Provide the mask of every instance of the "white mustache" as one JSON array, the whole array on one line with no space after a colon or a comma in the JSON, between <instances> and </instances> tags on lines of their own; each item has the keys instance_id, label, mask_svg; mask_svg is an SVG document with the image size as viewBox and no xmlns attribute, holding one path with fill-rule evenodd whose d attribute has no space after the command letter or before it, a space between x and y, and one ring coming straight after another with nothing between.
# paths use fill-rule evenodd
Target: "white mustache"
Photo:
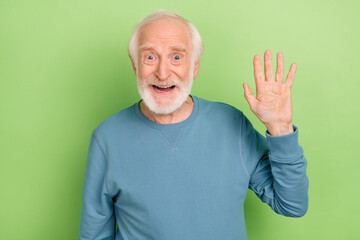
<instances>
[{"instance_id":1,"label":"white mustache","mask_svg":"<svg viewBox=\"0 0 360 240\"><path fill-rule=\"evenodd\" d=\"M177 85L175 86L181 85L181 81L178 79L173 77L166 80L164 80L160 81L157 77L153 76L151 76L146 79L146 82L151 85Z\"/></svg>"}]
</instances>

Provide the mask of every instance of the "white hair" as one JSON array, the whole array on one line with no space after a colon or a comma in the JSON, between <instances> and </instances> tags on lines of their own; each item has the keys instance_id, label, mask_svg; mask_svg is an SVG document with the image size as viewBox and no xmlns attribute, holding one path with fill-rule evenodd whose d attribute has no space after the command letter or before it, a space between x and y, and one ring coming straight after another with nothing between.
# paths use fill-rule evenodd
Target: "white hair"
<instances>
[{"instance_id":1,"label":"white hair","mask_svg":"<svg viewBox=\"0 0 360 240\"><path fill-rule=\"evenodd\" d=\"M163 9L157 9L141 20L136 26L133 32L128 45L128 51L129 55L134 62L137 70L138 52L138 40L139 30L144 26L154 21L162 18L171 17L180 20L186 24L189 29L192 39L192 55L191 53L192 65L199 61L201 57L203 52L204 46L202 39L197 29L193 24L176 13L175 12Z\"/></svg>"}]
</instances>

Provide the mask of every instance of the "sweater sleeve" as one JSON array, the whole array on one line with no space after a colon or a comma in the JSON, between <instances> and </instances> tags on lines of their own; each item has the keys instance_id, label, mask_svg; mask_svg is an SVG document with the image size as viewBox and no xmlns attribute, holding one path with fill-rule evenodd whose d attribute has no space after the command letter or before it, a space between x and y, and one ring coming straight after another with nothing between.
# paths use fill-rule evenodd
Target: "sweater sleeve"
<instances>
[{"instance_id":1,"label":"sweater sleeve","mask_svg":"<svg viewBox=\"0 0 360 240\"><path fill-rule=\"evenodd\" d=\"M308 192L309 182L306 173L307 162L304 156L302 147L298 144L298 128L294 126L294 132L290 134L282 136L271 136L266 131L266 139L254 129L248 119L244 116L242 123L241 138L241 152L249 173L249 187L261 200L269 205L276 213L290 217L301 217L307 212L308 204Z\"/></svg>"},{"instance_id":2,"label":"sweater sleeve","mask_svg":"<svg viewBox=\"0 0 360 240\"><path fill-rule=\"evenodd\" d=\"M87 160L82 193L82 204L80 224L79 240L114 239L115 231L115 218L112 198L108 192L106 187L106 183L105 179L106 175L106 158L93 132L91 137Z\"/></svg>"}]
</instances>

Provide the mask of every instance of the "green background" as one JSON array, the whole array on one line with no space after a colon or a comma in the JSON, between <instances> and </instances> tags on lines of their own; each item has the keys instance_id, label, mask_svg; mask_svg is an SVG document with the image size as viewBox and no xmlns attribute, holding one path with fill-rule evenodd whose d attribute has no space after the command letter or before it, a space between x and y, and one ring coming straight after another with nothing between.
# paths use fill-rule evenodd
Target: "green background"
<instances>
[{"instance_id":1,"label":"green background","mask_svg":"<svg viewBox=\"0 0 360 240\"><path fill-rule=\"evenodd\" d=\"M254 91L252 60L255 54L263 55L266 49L271 49L273 56L280 50L284 53L286 75L291 63L296 62L298 67L292 90L293 108L293 123L299 127L299 139L308 161L308 174L310 182L308 213L300 219L287 218L276 214L250 191L245 204L248 239L357 239L360 233L358 217L360 213L359 197L360 165L358 157L359 139L357 122L360 116L359 94L360 66L359 1L315 1L311 0L295 1L284 0L274 1L211 1L206 0L158 1L124 1L94 0L12 1L0 0L0 228L0 239L78 239L81 204L81 194L88 147L92 130L103 120L139 100L135 79L127 53L127 44L135 23L156 8L164 8L178 12L197 26L204 40L205 48L198 77L194 83L192 94L209 100L226 102L242 110L261 133L265 134L265 128L251 112L243 94L242 82L248 82Z\"/></svg>"}]
</instances>

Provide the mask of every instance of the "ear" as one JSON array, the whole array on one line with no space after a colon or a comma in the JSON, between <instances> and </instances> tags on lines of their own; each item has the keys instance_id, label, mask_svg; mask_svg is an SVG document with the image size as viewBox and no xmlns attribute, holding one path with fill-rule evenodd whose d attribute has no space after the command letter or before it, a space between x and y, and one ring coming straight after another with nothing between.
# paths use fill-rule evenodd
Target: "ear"
<instances>
[{"instance_id":1,"label":"ear","mask_svg":"<svg viewBox=\"0 0 360 240\"><path fill-rule=\"evenodd\" d=\"M197 76L199 70L200 64L200 59L199 61L195 63L195 65L193 74L193 78L194 80Z\"/></svg>"},{"instance_id":2,"label":"ear","mask_svg":"<svg viewBox=\"0 0 360 240\"><path fill-rule=\"evenodd\" d=\"M131 61L133 70L134 70L135 76L137 74L136 67L136 66L133 60L129 54L129 57Z\"/></svg>"}]
</instances>

